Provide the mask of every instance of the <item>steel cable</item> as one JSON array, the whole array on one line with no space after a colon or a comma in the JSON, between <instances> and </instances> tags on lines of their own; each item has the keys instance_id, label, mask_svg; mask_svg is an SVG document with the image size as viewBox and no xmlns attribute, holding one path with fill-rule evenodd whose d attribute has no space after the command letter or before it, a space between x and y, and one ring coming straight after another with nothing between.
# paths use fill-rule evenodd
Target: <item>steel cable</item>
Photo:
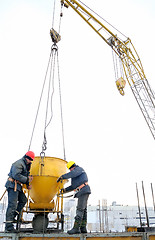
<instances>
[{"instance_id":1,"label":"steel cable","mask_svg":"<svg viewBox=\"0 0 155 240\"><path fill-rule=\"evenodd\" d=\"M53 117L52 103L54 91L54 81L55 65L55 61L56 53L57 49L53 47L51 51L52 52L52 56L51 63L49 79L48 90L47 100L46 107L45 121L44 128L44 134L42 148L42 152L46 150L47 149L46 144L47 144L46 133L46 129L49 125ZM51 102L51 116L47 124L48 110L50 95L51 83L52 81L52 85Z\"/></svg>"},{"instance_id":2,"label":"steel cable","mask_svg":"<svg viewBox=\"0 0 155 240\"><path fill-rule=\"evenodd\" d=\"M59 90L60 105L61 120L62 132L63 149L64 156L64 160L66 160L66 156L65 145L64 130L63 117L62 102L61 88L60 79L60 74L59 63L58 54L58 50L57 53L57 60L58 72L58 76Z\"/></svg>"},{"instance_id":3,"label":"steel cable","mask_svg":"<svg viewBox=\"0 0 155 240\"><path fill-rule=\"evenodd\" d=\"M33 127L31 136L30 140L30 144L29 145L28 150L30 150L32 142L33 137L36 124L39 112L41 102L42 98L45 85L48 71L50 62L51 60L51 56L52 52L50 52L50 55L47 67L45 76L42 88L40 97L38 106L37 111L35 118L35 119Z\"/></svg>"},{"instance_id":4,"label":"steel cable","mask_svg":"<svg viewBox=\"0 0 155 240\"><path fill-rule=\"evenodd\" d=\"M118 32L123 36L126 38L128 37L126 36L116 28L102 17L93 10L86 5L86 4L79 0L77 0L92 12L104 21L108 24L114 29Z\"/></svg>"},{"instance_id":5,"label":"steel cable","mask_svg":"<svg viewBox=\"0 0 155 240\"><path fill-rule=\"evenodd\" d=\"M61 123L62 131L62 137L63 147L64 159L66 159L65 149L64 132L63 118L62 105L61 89L60 80L60 72L59 65L58 52L58 48L56 44L52 44L50 55L48 63L44 80L42 89L37 110L31 136L28 150L30 150L32 144L32 140L33 138L36 125L38 117L39 111L44 90L47 77L48 71L50 71L49 75L48 90L48 92L46 106L45 120L44 127L43 141L42 148L42 153L45 155L44 151L47 149L47 144L46 131L47 128L50 124L52 120L53 116L53 111L52 106L54 91L54 76L55 72L56 56L57 58L58 78L60 106ZM48 116L49 100L51 98L50 109L51 107L51 115L49 119L49 121L47 121ZM55 5L55 0L54 2L53 15L52 28L54 25ZM59 25L59 33L60 31L61 22L62 12L62 8L61 6L61 11ZM52 83L52 92L50 92L51 88L51 81Z\"/></svg>"}]
</instances>

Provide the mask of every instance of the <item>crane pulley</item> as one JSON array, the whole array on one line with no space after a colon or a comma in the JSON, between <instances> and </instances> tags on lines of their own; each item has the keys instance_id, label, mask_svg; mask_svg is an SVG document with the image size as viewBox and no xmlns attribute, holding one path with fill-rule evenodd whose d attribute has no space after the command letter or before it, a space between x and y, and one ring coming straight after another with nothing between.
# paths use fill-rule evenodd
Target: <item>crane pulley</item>
<instances>
[{"instance_id":1,"label":"crane pulley","mask_svg":"<svg viewBox=\"0 0 155 240\"><path fill-rule=\"evenodd\" d=\"M151 132L154 139L155 139L155 97L153 92L145 75L143 67L139 56L135 48L130 39L123 34L115 28L115 30L126 39L123 40L115 34L103 23L104 19L101 17L79 0L61 0L61 4L68 8L70 6L89 26L109 45L114 53L119 58L123 72L128 83L143 115ZM116 85L121 95L124 95L124 89L126 82L123 76L120 76L116 81ZM114 27L110 24L113 28Z\"/></svg>"},{"instance_id":2,"label":"crane pulley","mask_svg":"<svg viewBox=\"0 0 155 240\"><path fill-rule=\"evenodd\" d=\"M50 30L50 35L52 40L55 44L59 42L61 39L61 35L60 37L59 33L57 33L53 28L51 29Z\"/></svg>"}]
</instances>

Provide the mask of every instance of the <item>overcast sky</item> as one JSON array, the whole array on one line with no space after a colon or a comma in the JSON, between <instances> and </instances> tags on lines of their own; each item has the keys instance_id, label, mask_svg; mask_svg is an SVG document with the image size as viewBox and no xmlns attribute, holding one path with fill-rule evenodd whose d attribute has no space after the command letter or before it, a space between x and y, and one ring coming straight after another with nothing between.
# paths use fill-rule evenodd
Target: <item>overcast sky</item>
<instances>
[{"instance_id":1,"label":"overcast sky","mask_svg":"<svg viewBox=\"0 0 155 240\"><path fill-rule=\"evenodd\" d=\"M70 8L64 10L61 22L61 40L58 44L58 48L62 99L65 146L67 161L74 161L85 169L88 175L92 192L89 203L97 203L99 199L107 199L109 205L114 201L126 205L137 205L135 182L139 186L141 204L143 204L141 181L143 180L146 193L147 205L152 206L152 200L150 182L155 186L154 140L150 132L128 84L125 89L125 97L120 95L115 85L115 78L111 48ZM49 32L53 22L53 0L40 1L20 0L0 0L0 71L1 87L0 102L1 116L0 120L1 172L0 178L1 182L0 195L5 190L4 186L11 164L23 156L28 148L44 79L52 43ZM119 0L115 1L91 0L83 0L87 5L131 39L141 59L145 73L151 86L155 91L155 82L154 59L155 52L154 45L155 33L154 29L155 21L155 2L151 0ZM55 81L55 90L53 100L53 119L47 131L47 148L46 155L63 158L63 153L60 114L60 106L58 102L57 75ZM45 106L42 106L35 130L31 148L38 156L41 151L45 113ZM56 3L54 27L58 32L60 8L59 0Z\"/></svg>"}]
</instances>

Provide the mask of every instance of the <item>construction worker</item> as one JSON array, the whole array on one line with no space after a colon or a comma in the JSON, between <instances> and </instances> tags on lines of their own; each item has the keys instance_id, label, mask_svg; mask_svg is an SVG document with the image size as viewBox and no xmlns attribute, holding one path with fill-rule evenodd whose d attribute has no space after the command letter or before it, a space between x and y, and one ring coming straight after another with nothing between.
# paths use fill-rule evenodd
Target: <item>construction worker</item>
<instances>
[{"instance_id":1,"label":"construction worker","mask_svg":"<svg viewBox=\"0 0 155 240\"><path fill-rule=\"evenodd\" d=\"M17 216L18 222L21 215L22 210L25 205L27 201L27 199L22 189L22 184L26 184L27 188L30 189L31 187L30 183L32 180L32 176L29 175L30 171L31 164L35 157L35 156L34 152L30 151L28 151L23 157L12 164L10 171L8 175L9 176L5 185L6 188L8 193L8 205L6 213L6 217L5 230L7 232L16 232L18 231L14 229L13 221L14 223Z\"/></svg>"},{"instance_id":2,"label":"construction worker","mask_svg":"<svg viewBox=\"0 0 155 240\"><path fill-rule=\"evenodd\" d=\"M76 192L75 193L74 197L79 199L78 200L77 204L75 220L73 228L66 233L70 234L87 233L86 224L87 226L87 204L88 198L91 192L90 188L88 184L88 178L86 173L83 168L75 164L75 162L71 161L67 163L67 167L70 171L70 172L63 175L58 178L57 181L58 182L64 179L70 179L71 177L71 185L64 189L61 189L61 193L66 193L74 190Z\"/></svg>"}]
</instances>

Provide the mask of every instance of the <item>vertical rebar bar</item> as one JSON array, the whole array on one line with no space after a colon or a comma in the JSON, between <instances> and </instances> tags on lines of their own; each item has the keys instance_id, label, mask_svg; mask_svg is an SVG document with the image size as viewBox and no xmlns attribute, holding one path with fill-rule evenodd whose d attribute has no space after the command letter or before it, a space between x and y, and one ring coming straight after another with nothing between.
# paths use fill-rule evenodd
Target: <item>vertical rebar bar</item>
<instances>
[{"instance_id":1,"label":"vertical rebar bar","mask_svg":"<svg viewBox=\"0 0 155 240\"><path fill-rule=\"evenodd\" d=\"M154 197L153 186L151 182L151 189L153 202L154 211L155 213L155 204Z\"/></svg>"},{"instance_id":2,"label":"vertical rebar bar","mask_svg":"<svg viewBox=\"0 0 155 240\"><path fill-rule=\"evenodd\" d=\"M139 215L140 223L141 228L142 226L141 214L140 207L139 198L138 189L137 182L136 185L136 190L137 194L138 208Z\"/></svg>"},{"instance_id":3,"label":"vertical rebar bar","mask_svg":"<svg viewBox=\"0 0 155 240\"><path fill-rule=\"evenodd\" d=\"M149 228L149 220L147 208L145 194L143 181L142 182L142 187L144 200L145 208L146 215L147 225Z\"/></svg>"}]
</instances>

